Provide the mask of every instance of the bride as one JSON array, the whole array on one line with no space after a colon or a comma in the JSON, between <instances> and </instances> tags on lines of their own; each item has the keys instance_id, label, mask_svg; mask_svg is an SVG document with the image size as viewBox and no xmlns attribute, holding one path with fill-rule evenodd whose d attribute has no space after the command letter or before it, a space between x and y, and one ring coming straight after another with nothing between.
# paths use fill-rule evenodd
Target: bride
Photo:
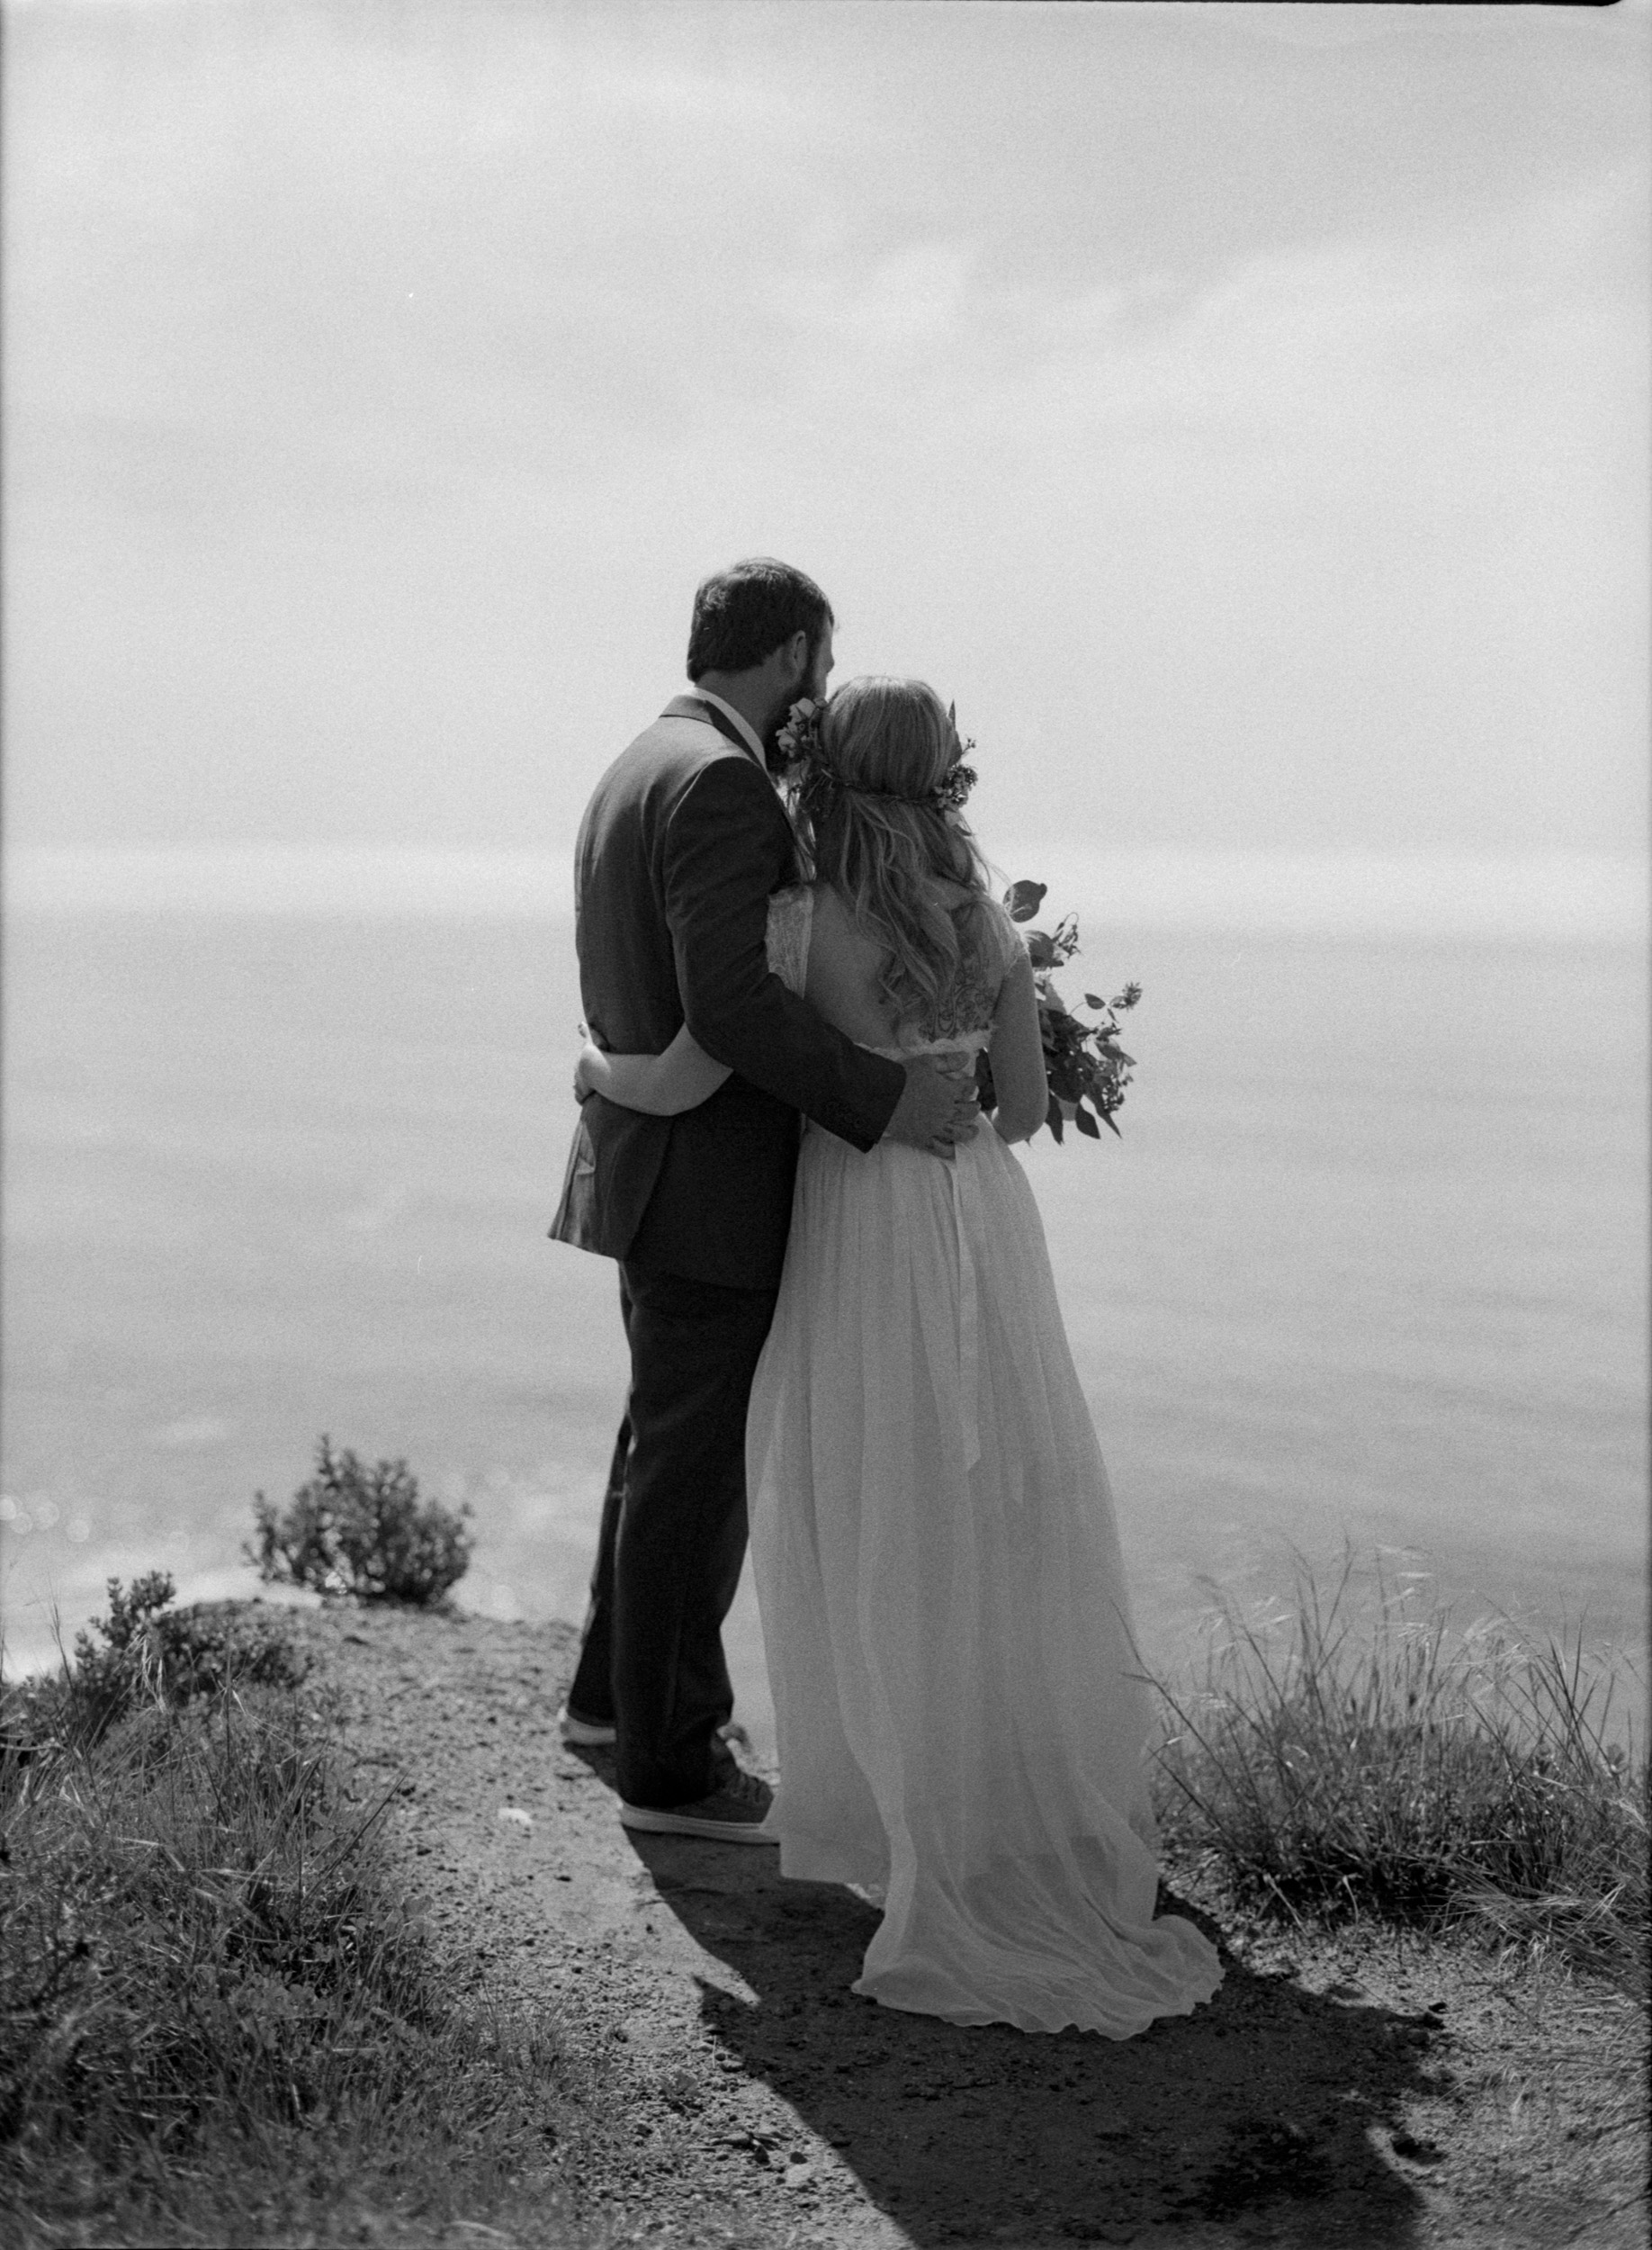
<instances>
[{"instance_id":1,"label":"bride","mask_svg":"<svg viewBox=\"0 0 1652 2250\"><path fill-rule=\"evenodd\" d=\"M1063 1327L1037 1209L1011 1146L1043 1122L1047 1096L1031 965L957 811L969 779L948 713L923 682L862 677L836 692L804 740L794 807L809 882L775 896L768 917L770 968L848 1037L891 1058L989 1052L999 1108L951 1161L887 1140L866 1155L806 1124L779 1302L752 1390L746 1439L752 1557L772 1680L782 1778L772 1817L786 1876L874 1888L885 1906L855 1989L888 2005L967 2023L1002 2021L1039 2032L1075 2026L1120 2039L1209 1998L1221 1978L1214 1949L1186 1919L1154 1916L1157 1869L1144 1762L1151 1717L1132 1636L1110 1489ZM583 1052L579 1085L631 1108L671 1114L705 1100L728 1074L684 1031L658 1058Z\"/></svg>"}]
</instances>

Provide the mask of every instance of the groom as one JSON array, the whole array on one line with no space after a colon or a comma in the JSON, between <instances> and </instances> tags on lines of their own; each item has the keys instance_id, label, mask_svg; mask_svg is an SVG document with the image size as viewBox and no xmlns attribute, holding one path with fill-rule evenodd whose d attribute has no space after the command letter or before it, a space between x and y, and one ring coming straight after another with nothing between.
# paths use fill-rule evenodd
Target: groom
<instances>
[{"instance_id":1,"label":"groom","mask_svg":"<svg viewBox=\"0 0 1652 2250\"><path fill-rule=\"evenodd\" d=\"M747 1539L743 1431L750 1384L776 1302L790 1217L801 1112L864 1152L885 1137L938 1150L973 1130L974 1087L923 1058L902 1066L855 1046L768 971L765 948L768 897L797 876L792 831L768 771L767 752L795 699L824 697L835 619L822 590L795 568L758 558L706 579L695 598L687 664L693 692L677 697L606 771L588 804L576 849L576 919L583 1006L592 1039L611 1051L663 1051L685 1022L700 1046L733 1073L705 1104L670 1118L626 1111L594 1096L584 1101L552 1237L617 1259L632 1372L626 1418L605 1506L592 1606L563 1724L570 1740L601 1741L615 1727L622 1822L633 1829L746 1842L770 1841L768 1785L741 1768L721 1735L733 1705L720 1631L738 1585Z\"/></svg>"}]
</instances>

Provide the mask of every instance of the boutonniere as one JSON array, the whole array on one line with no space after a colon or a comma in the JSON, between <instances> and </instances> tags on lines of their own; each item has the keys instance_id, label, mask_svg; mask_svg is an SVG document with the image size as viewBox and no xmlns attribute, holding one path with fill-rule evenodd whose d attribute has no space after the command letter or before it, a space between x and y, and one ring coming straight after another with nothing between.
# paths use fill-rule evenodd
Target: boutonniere
<instances>
[{"instance_id":1,"label":"boutonniere","mask_svg":"<svg viewBox=\"0 0 1652 2250\"><path fill-rule=\"evenodd\" d=\"M821 705L813 699L804 698L791 706L785 723L777 734L776 745L782 778L789 778L818 752Z\"/></svg>"}]
</instances>

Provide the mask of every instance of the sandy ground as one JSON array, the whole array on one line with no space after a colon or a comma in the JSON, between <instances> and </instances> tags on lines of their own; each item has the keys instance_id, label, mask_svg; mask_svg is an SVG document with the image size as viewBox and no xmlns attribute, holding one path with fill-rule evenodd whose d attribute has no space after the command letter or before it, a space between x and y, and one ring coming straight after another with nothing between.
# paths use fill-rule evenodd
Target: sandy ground
<instances>
[{"instance_id":1,"label":"sandy ground","mask_svg":"<svg viewBox=\"0 0 1652 2250\"><path fill-rule=\"evenodd\" d=\"M1328 1938L1242 1923L1187 1870L1169 1871L1179 1904L1223 1943L1227 1978L1212 2004L1125 2043L959 2027L883 2009L848 1992L877 1915L851 1892L781 1880L775 1851L626 1835L605 1756L564 1749L554 1719L574 1651L569 1628L329 1607L296 1621L337 1691L362 1786L397 1789L390 1832L458 1976L548 2024L567 2059L569 2119L552 2158L564 2192L599 2241L798 2250L896 2250L897 2246L1137 2244L1145 2250L1221 2250L1240 2244L1462 2250L1575 2244L1615 2250L1647 2242L1644 2014L1612 1988L1449 1945L1360 1929Z\"/></svg>"}]
</instances>

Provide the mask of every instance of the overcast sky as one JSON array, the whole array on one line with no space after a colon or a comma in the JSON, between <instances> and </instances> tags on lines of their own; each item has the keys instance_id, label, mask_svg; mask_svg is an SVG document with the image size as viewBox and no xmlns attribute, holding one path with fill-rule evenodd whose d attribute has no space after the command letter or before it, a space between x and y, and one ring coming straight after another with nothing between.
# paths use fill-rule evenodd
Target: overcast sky
<instances>
[{"instance_id":1,"label":"overcast sky","mask_svg":"<svg viewBox=\"0 0 1652 2250\"><path fill-rule=\"evenodd\" d=\"M597 774L678 686L695 580L742 552L776 551L818 575L839 612L839 667L926 675L980 742L980 828L1104 847L1469 850L1639 848L1646 680L1648 10L1059 5L842 0L613 5L13 2L6 9L7 793L12 837L32 843L349 843L563 850Z\"/></svg>"}]
</instances>

